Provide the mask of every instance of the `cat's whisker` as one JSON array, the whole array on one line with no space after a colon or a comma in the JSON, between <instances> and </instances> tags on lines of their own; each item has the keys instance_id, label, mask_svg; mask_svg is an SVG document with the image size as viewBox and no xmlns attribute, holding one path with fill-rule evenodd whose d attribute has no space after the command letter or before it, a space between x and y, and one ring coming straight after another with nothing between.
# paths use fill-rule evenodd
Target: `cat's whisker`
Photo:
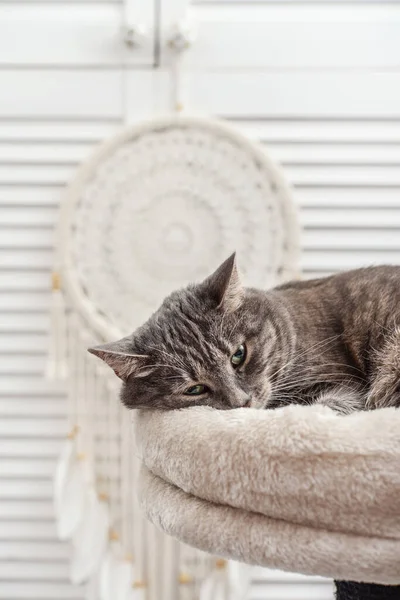
<instances>
[{"instance_id":1,"label":"cat's whisker","mask_svg":"<svg viewBox=\"0 0 400 600\"><path fill-rule=\"evenodd\" d=\"M236 330L239 325L240 324L242 323L245 316L246 316L244 312L241 317L237 319L236 323L235 324L231 330L228 339L228 343L230 344L232 340L233 334Z\"/></svg>"},{"instance_id":2,"label":"cat's whisker","mask_svg":"<svg viewBox=\"0 0 400 600\"><path fill-rule=\"evenodd\" d=\"M339 334L327 338L312 345L304 350L303 352L296 354L287 362L280 368L275 371L270 377L271 380L275 378L279 373L307 354L318 349L321 351L324 347L325 351L328 349L327 346L337 340L343 334Z\"/></svg>"},{"instance_id":3,"label":"cat's whisker","mask_svg":"<svg viewBox=\"0 0 400 600\"><path fill-rule=\"evenodd\" d=\"M363 371L357 367L354 366L346 363L332 362L330 363L324 363L321 365L313 365L307 366L307 370L316 369L321 368L321 367L325 368L329 366L338 367L345 367L345 368L354 370L362 374L363 374Z\"/></svg>"},{"instance_id":4,"label":"cat's whisker","mask_svg":"<svg viewBox=\"0 0 400 600\"><path fill-rule=\"evenodd\" d=\"M286 387L298 387L298 385L306 382L315 383L332 380L337 377L341 381L347 380L352 381L359 381L364 383L366 382L365 378L359 376L354 374L348 373L344 373L339 371L335 372L331 371L326 372L322 371L317 373L308 372L302 377L295 378L288 380L283 381L273 385L274 389L283 389Z\"/></svg>"},{"instance_id":5,"label":"cat's whisker","mask_svg":"<svg viewBox=\"0 0 400 600\"><path fill-rule=\"evenodd\" d=\"M275 377L278 373L309 353L318 349L321 351L322 349L327 350L330 344L331 344L338 339L339 335L335 336L332 336L314 344L301 352L296 354L286 363L280 368L274 372L271 376L271 378Z\"/></svg>"},{"instance_id":6,"label":"cat's whisker","mask_svg":"<svg viewBox=\"0 0 400 600\"><path fill-rule=\"evenodd\" d=\"M273 386L274 392L285 390L298 389L300 385L304 387L328 383L332 383L345 384L345 382L350 383L355 381L359 382L363 385L367 385L366 380L355 375L349 374L344 375L342 372L338 372L336 373L319 373L314 376L308 374L302 378L298 378L292 381L283 382Z\"/></svg>"}]
</instances>

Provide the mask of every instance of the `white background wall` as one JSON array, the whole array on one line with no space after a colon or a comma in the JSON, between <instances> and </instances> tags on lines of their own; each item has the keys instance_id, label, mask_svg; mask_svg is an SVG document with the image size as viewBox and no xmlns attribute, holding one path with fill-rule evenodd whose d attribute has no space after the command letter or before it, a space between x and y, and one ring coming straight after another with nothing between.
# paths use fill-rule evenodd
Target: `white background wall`
<instances>
[{"instance_id":1,"label":"white background wall","mask_svg":"<svg viewBox=\"0 0 400 600\"><path fill-rule=\"evenodd\" d=\"M227 118L253 138L261 140L276 159L281 161L294 187L304 229L302 264L307 277L368 264L400 261L400 2L367 1L203 0L137 0L130 5L114 0L0 1L0 599L54 600L80 598L83 593L67 584L67 547L57 541L51 514L51 475L65 429L64 393L42 379L45 359L53 228L63 187L97 142L116 131L121 125L170 108L169 56L165 43L169 26L183 16L187 7L198 30L198 39L185 59L184 91L187 109ZM287 575L258 573L251 598L321 600L331 596L330 584ZM120 27L128 17L146 24L150 32L141 50L129 51L121 41Z\"/></svg>"}]
</instances>

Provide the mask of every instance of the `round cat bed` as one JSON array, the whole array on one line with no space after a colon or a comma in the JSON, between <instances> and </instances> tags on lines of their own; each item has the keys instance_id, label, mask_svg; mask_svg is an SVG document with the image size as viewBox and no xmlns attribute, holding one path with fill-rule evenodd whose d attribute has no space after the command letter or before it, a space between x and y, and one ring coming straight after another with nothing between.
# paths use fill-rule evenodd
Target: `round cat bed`
<instances>
[{"instance_id":1,"label":"round cat bed","mask_svg":"<svg viewBox=\"0 0 400 600\"><path fill-rule=\"evenodd\" d=\"M400 410L391 408L341 417L326 407L292 405L281 409L260 411L244 408L228 411L199 407L169 412L141 411L136 417L136 434L143 463L140 478L140 501L148 518L165 532L201 550L252 564L345 580L395 585L400 583Z\"/></svg>"}]
</instances>

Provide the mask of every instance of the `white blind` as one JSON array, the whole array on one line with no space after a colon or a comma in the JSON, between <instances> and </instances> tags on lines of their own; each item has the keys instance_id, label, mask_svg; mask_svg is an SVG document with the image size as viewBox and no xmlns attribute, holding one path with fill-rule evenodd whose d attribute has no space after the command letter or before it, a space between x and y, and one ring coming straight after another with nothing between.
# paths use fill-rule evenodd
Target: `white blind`
<instances>
[{"instance_id":1,"label":"white blind","mask_svg":"<svg viewBox=\"0 0 400 600\"><path fill-rule=\"evenodd\" d=\"M53 600L81 598L83 591L68 584L68 547L56 540L51 508L51 475L65 430L65 404L61 389L42 380L48 327L49 289L54 224L63 187L99 141L115 132L127 120L135 120L146 114L166 110L170 98L167 68L161 47L161 68L153 70L153 35L138 53L128 53L120 38L123 9L122 2L97 0L0 2L0 511L0 597L9 600ZM302 263L307 277L372 263L400 262L400 72L400 19L398 2L334 2L202 0L190 4L190 14L198 29L198 38L185 61L185 87L188 93L188 109L225 117L254 139L260 140L283 166L294 187L304 229ZM257 570L251 598L322 600L332 597L331 583L322 580ZM153 2L137 0L136 6L143 9L142 19L153 29ZM170 0L162 0L161 28Z\"/></svg>"},{"instance_id":2,"label":"white blind","mask_svg":"<svg viewBox=\"0 0 400 600\"><path fill-rule=\"evenodd\" d=\"M62 191L81 161L87 157L97 143L117 131L130 109L140 116L142 105L148 103L148 73L153 63L153 3L141 2L142 20L149 26L150 34L141 51L131 52L124 46L121 35L123 16L123 2L97 0L76 2L57 1L30 2L0 2L0 414L0 598L7 600L70 600L82 598L85 590L71 586L68 576L68 546L57 540L53 519L51 478L63 438L66 434L65 399L61 388L46 382L43 378L49 322L50 281L54 226ZM134 71L128 81L124 79L124 65L129 65Z\"/></svg>"}]
</instances>

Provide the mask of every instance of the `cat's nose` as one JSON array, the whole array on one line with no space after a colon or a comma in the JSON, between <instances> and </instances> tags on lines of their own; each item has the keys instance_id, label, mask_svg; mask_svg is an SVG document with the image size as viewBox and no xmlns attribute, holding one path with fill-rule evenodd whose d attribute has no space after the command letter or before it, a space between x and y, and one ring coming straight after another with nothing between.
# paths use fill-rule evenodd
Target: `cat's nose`
<instances>
[{"instance_id":1,"label":"cat's nose","mask_svg":"<svg viewBox=\"0 0 400 600\"><path fill-rule=\"evenodd\" d=\"M249 407L251 403L252 397L251 395L245 394L240 398L239 405L241 407Z\"/></svg>"},{"instance_id":2,"label":"cat's nose","mask_svg":"<svg viewBox=\"0 0 400 600\"><path fill-rule=\"evenodd\" d=\"M249 395L248 394L247 399L244 405L242 406L245 407L250 407L252 398L253 397Z\"/></svg>"},{"instance_id":3,"label":"cat's nose","mask_svg":"<svg viewBox=\"0 0 400 600\"><path fill-rule=\"evenodd\" d=\"M251 395L241 391L234 393L234 396L232 393L227 399L229 403L230 408L234 408L249 407L251 403L252 397Z\"/></svg>"}]
</instances>

